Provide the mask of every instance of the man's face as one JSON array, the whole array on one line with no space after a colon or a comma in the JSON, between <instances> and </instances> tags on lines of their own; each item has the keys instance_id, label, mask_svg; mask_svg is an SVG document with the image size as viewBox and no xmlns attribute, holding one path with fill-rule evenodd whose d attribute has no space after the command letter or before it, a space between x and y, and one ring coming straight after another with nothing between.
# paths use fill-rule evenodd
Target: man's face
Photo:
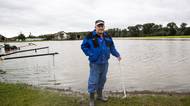
<instances>
[{"instance_id":1,"label":"man's face","mask_svg":"<svg viewBox=\"0 0 190 106\"><path fill-rule=\"evenodd\" d=\"M96 25L95 28L97 33L99 34L103 34L105 28L104 24L98 24L100 25Z\"/></svg>"}]
</instances>

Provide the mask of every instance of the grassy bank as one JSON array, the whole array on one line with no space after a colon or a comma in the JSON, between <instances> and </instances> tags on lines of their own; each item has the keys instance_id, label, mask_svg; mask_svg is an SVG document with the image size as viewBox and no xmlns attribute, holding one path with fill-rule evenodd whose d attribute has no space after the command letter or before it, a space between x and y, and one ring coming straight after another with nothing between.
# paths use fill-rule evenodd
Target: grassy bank
<instances>
[{"instance_id":1,"label":"grassy bank","mask_svg":"<svg viewBox=\"0 0 190 106\"><path fill-rule=\"evenodd\" d=\"M190 38L190 35L177 35L173 36L151 36L137 37L113 37L119 39L121 38L122 39L157 39L172 38ZM70 40L43 40L29 41L6 41L6 43L13 43L17 42L21 43L34 42L39 42L54 41L74 41L78 39L72 40L68 39ZM81 38L80 40L82 40Z\"/></svg>"},{"instance_id":2,"label":"grassy bank","mask_svg":"<svg viewBox=\"0 0 190 106\"><path fill-rule=\"evenodd\" d=\"M114 37L114 39L125 40L188 40L189 42L190 38L190 35L185 35L187 36L182 35L184 36L180 35L176 35L178 36L151 36L137 37Z\"/></svg>"},{"instance_id":3,"label":"grassy bank","mask_svg":"<svg viewBox=\"0 0 190 106\"><path fill-rule=\"evenodd\" d=\"M87 106L88 102L87 95L82 96L84 97L69 95L67 95L60 91L56 92L54 91L35 88L31 86L23 84L12 84L0 83L0 105L3 106ZM149 95L151 94L145 95L139 95L137 94L135 95L127 97L129 98L123 99L115 97L108 97L110 98L108 102L107 103L103 103L99 101L96 101L96 105L99 106L143 106L141 105L148 106L189 106L190 104L190 96L188 95Z\"/></svg>"},{"instance_id":4,"label":"grassy bank","mask_svg":"<svg viewBox=\"0 0 190 106\"><path fill-rule=\"evenodd\" d=\"M187 36L183 35L178 35L176 36L152 36L142 37L145 38L190 38L190 35L185 35Z\"/></svg>"},{"instance_id":5,"label":"grassy bank","mask_svg":"<svg viewBox=\"0 0 190 106\"><path fill-rule=\"evenodd\" d=\"M114 38L119 39L166 39L179 38L185 38L183 39L188 38L190 38L190 35L178 35L174 36L151 36L137 37L120 37L122 38L118 37L114 37Z\"/></svg>"}]
</instances>

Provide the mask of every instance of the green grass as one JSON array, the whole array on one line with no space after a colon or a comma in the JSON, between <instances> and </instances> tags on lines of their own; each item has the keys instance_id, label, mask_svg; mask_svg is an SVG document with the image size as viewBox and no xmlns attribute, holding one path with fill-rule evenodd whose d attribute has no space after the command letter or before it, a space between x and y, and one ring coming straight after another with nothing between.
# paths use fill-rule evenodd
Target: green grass
<instances>
[{"instance_id":1,"label":"green grass","mask_svg":"<svg viewBox=\"0 0 190 106\"><path fill-rule=\"evenodd\" d=\"M10 84L0 83L0 106L77 106L79 101L78 102L79 98L78 97L66 96L58 94L60 93L44 90L39 89L23 84Z\"/></svg>"},{"instance_id":2,"label":"green grass","mask_svg":"<svg viewBox=\"0 0 190 106\"><path fill-rule=\"evenodd\" d=\"M0 106L88 106L88 102L87 95L84 95L84 97L69 95L63 94L63 92L59 91L57 92L49 90L44 90L27 85L23 84L14 84L0 83ZM104 103L99 101L96 101L96 106L190 106L190 96L188 95L175 95L171 96L167 95L154 95L149 94L145 95L132 95L125 99L123 99L115 97L110 97L108 102Z\"/></svg>"}]
</instances>

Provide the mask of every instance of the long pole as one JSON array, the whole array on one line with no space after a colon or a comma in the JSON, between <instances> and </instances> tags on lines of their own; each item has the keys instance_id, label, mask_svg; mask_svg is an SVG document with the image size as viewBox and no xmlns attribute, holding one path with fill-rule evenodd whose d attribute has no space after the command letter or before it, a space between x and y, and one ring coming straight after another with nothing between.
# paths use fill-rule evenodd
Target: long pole
<instances>
[{"instance_id":1,"label":"long pole","mask_svg":"<svg viewBox=\"0 0 190 106\"><path fill-rule=\"evenodd\" d=\"M121 64L119 60L119 65L121 78L123 91L124 95L122 98L126 98L127 97L126 92L125 86L124 79L121 67Z\"/></svg>"},{"instance_id":2,"label":"long pole","mask_svg":"<svg viewBox=\"0 0 190 106\"><path fill-rule=\"evenodd\" d=\"M49 48L50 47L39 47L41 48L37 48L24 50L17 51L10 53L0 55L0 57L3 56L5 56L18 53L30 51L35 51L36 53L37 50Z\"/></svg>"},{"instance_id":3,"label":"long pole","mask_svg":"<svg viewBox=\"0 0 190 106\"><path fill-rule=\"evenodd\" d=\"M54 53L48 53L44 54L30 55L25 56L11 57L5 58L2 60L8 60L15 59L24 58L33 57L42 56L53 55L53 56L59 53L56 52Z\"/></svg>"}]
</instances>

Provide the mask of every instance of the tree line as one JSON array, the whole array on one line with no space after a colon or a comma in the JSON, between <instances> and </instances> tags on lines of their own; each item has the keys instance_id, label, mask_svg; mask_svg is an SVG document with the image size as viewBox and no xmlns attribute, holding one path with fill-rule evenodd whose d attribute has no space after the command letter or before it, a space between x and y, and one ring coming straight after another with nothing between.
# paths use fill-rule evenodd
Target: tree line
<instances>
[{"instance_id":1,"label":"tree line","mask_svg":"<svg viewBox=\"0 0 190 106\"><path fill-rule=\"evenodd\" d=\"M139 24L132 26L128 26L128 27L123 29L117 28L112 28L105 31L109 32L107 33L113 37L137 37L154 36L167 36L184 35L189 35L190 37L190 27L187 27L188 24L183 22L183 23L180 24L180 26L176 26L178 25L174 22L171 22L164 26L160 24L151 23ZM12 38L17 39L21 39L19 40L23 41L27 38L40 38L44 38L44 40L53 40L55 38L55 34L50 34L35 36L31 35L31 32L30 35L27 37L23 34L21 33L17 36ZM83 39L85 35L86 35L91 31L87 31L85 32L69 32L67 33L69 37L68 36L68 40L70 40ZM0 35L0 41L2 41L6 38L2 35Z\"/></svg>"},{"instance_id":2,"label":"tree line","mask_svg":"<svg viewBox=\"0 0 190 106\"><path fill-rule=\"evenodd\" d=\"M173 22L168 23L166 26L164 26L160 24L151 23L139 24L133 26L129 26L126 28L122 29L118 28L114 28L106 30L110 36L111 35L113 37L137 37L154 36L167 36L184 35L190 35L190 27L187 27L188 24L186 23L181 23L180 26L177 26L177 24ZM83 39L84 35L88 34L88 32L70 32L72 33L68 33L73 36L73 38L78 35L80 35Z\"/></svg>"}]
</instances>

